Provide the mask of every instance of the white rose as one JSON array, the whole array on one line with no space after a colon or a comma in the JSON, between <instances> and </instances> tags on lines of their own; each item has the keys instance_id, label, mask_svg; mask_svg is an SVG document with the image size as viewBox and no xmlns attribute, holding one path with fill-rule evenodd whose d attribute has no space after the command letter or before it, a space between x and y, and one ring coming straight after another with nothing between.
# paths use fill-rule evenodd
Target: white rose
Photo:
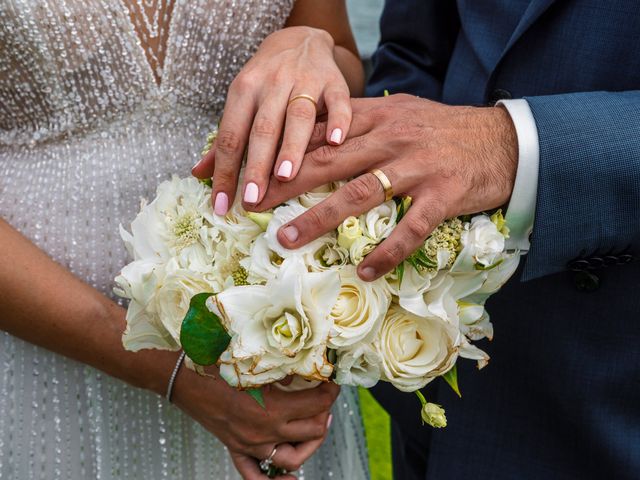
<instances>
[{"instance_id":1,"label":"white rose","mask_svg":"<svg viewBox=\"0 0 640 480\"><path fill-rule=\"evenodd\" d=\"M294 255L298 256L311 255L313 256L327 244L332 242L335 238L335 234L326 234L297 249L287 249L280 244L277 238L277 233L280 227L306 212L306 208L296 201L292 200L285 205L277 208L273 211L274 215L268 225L265 236L269 248L283 258L286 258Z\"/></svg>"},{"instance_id":2,"label":"white rose","mask_svg":"<svg viewBox=\"0 0 640 480\"><path fill-rule=\"evenodd\" d=\"M467 264L469 256L475 262L485 267L493 265L499 258L505 247L505 238L487 215L478 215L471 220L471 223L466 225L461 237L461 244L463 248L456 263L459 261Z\"/></svg>"},{"instance_id":3,"label":"white rose","mask_svg":"<svg viewBox=\"0 0 640 480\"><path fill-rule=\"evenodd\" d=\"M287 375L297 374L310 380L327 380L334 369L326 357L326 344L332 324L330 314L331 308L335 303L340 286L338 274L332 271L309 273L301 258L293 256L284 261L276 277L268 281L266 285L252 285L230 288L209 299L207 306L222 318L232 338L227 357L221 358L222 363L238 364L237 374L231 381L232 385L248 386L271 382L281 378L283 373ZM243 369L243 365L261 373L260 381L254 380ZM228 374L233 376L233 369L227 369Z\"/></svg>"},{"instance_id":4,"label":"white rose","mask_svg":"<svg viewBox=\"0 0 640 480\"><path fill-rule=\"evenodd\" d=\"M352 216L345 219L342 224L337 228L338 236L337 240L339 245L345 249L349 249L356 239L363 235L363 231L361 227L359 219L356 217Z\"/></svg>"},{"instance_id":5,"label":"white rose","mask_svg":"<svg viewBox=\"0 0 640 480\"><path fill-rule=\"evenodd\" d=\"M422 388L434 378L448 371L455 363L458 353L456 329L446 322L434 317L418 317L404 310L394 304L390 309L382 324L378 339L375 344L376 348L382 359L382 379L390 382L401 391L411 392Z\"/></svg>"},{"instance_id":6,"label":"white rose","mask_svg":"<svg viewBox=\"0 0 640 480\"><path fill-rule=\"evenodd\" d=\"M364 217L363 222L365 226L365 234L375 242L376 244L388 237L396 225L397 209L395 202L390 200L372 209L363 216Z\"/></svg>"},{"instance_id":7,"label":"white rose","mask_svg":"<svg viewBox=\"0 0 640 480\"><path fill-rule=\"evenodd\" d=\"M163 182L158 186L156 198L147 205L143 200L140 212L131 224L131 234L120 225L120 234L128 250L135 260L147 260L162 263L172 257L177 257L181 265L186 268L191 268L192 264L200 266L211 263L214 247L219 239L219 232L213 225L214 217L210 201L210 189L192 177L181 179L175 175L171 180Z\"/></svg>"},{"instance_id":8,"label":"white rose","mask_svg":"<svg viewBox=\"0 0 640 480\"><path fill-rule=\"evenodd\" d=\"M354 241L349 249L349 253L351 261L354 265L358 265L364 260L365 256L373 250L376 246L375 242L370 238L366 236L361 236Z\"/></svg>"},{"instance_id":9,"label":"white rose","mask_svg":"<svg viewBox=\"0 0 640 480\"><path fill-rule=\"evenodd\" d=\"M340 385L359 386L365 388L370 388L376 385L381 376L381 364L382 360L376 349L370 344L362 343L347 349L338 351L338 360L336 366L336 377L335 382Z\"/></svg>"},{"instance_id":10,"label":"white rose","mask_svg":"<svg viewBox=\"0 0 640 480\"><path fill-rule=\"evenodd\" d=\"M376 334L380 324L388 310L390 299L384 280L380 279L373 282L365 282L359 279L356 272L356 267L348 266L339 271L341 284L338 296L330 314L333 324L328 346L336 349L356 344Z\"/></svg>"}]
</instances>

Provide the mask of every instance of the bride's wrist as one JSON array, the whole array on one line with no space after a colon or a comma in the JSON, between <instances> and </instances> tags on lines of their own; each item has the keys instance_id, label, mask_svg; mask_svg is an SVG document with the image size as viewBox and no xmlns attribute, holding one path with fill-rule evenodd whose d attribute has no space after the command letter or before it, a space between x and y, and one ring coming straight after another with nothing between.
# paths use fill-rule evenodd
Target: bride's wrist
<instances>
[{"instance_id":1,"label":"bride's wrist","mask_svg":"<svg viewBox=\"0 0 640 480\"><path fill-rule=\"evenodd\" d=\"M270 35L273 37L280 39L282 37L286 38L286 43L287 47L293 44L298 44L308 39L317 44L322 43L332 50L335 46L335 42L333 36L325 30L308 26L290 26L277 31Z\"/></svg>"},{"instance_id":2,"label":"bride's wrist","mask_svg":"<svg viewBox=\"0 0 640 480\"><path fill-rule=\"evenodd\" d=\"M154 349L145 349L134 352L129 351L121 347L115 354L110 366L106 362L101 365L101 369L133 386L154 392L159 395L164 396L172 373L180 352L167 351ZM117 336L121 337L126 325L125 316L127 311L114 303L110 302L102 305L99 315L102 321L109 324Z\"/></svg>"}]
</instances>

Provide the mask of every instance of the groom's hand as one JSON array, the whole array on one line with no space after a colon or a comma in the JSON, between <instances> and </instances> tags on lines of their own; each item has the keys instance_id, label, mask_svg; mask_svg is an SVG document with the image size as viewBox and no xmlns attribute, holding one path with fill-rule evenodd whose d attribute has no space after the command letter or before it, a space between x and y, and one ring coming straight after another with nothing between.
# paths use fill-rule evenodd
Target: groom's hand
<instances>
[{"instance_id":1,"label":"groom's hand","mask_svg":"<svg viewBox=\"0 0 640 480\"><path fill-rule=\"evenodd\" d=\"M278 234L279 243L288 248L298 248L341 224L346 217L359 215L382 203L385 197L381 182L369 170L378 168L390 179L395 196L408 195L413 199L412 206L392 234L364 259L357 270L361 278L370 281L387 273L418 248L436 226L446 219L463 214L469 214L504 206L510 198L516 174L518 152L516 132L508 113L500 107L481 108L449 106L407 95L395 95L389 97L352 100L353 118L348 137L341 146L327 145L324 124L318 124L297 179L285 184L272 179L266 196L256 209L267 209L306 191L332 181L354 178L324 201L282 227Z\"/></svg>"}]
</instances>

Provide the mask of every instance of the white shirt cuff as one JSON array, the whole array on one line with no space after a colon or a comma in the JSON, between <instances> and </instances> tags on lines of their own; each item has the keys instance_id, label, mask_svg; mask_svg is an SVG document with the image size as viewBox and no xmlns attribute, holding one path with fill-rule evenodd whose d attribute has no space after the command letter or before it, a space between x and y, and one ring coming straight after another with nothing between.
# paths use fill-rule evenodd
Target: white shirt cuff
<instances>
[{"instance_id":1,"label":"white shirt cuff","mask_svg":"<svg viewBox=\"0 0 640 480\"><path fill-rule=\"evenodd\" d=\"M526 254L530 247L530 236L533 229L537 195L539 160L539 145L538 132L534 117L527 101L523 99L501 100L496 105L504 107L511 116L517 134L519 155L516 177L512 194L505 216L506 224L510 230L510 236L506 243L507 250L519 250L522 254Z\"/></svg>"}]
</instances>

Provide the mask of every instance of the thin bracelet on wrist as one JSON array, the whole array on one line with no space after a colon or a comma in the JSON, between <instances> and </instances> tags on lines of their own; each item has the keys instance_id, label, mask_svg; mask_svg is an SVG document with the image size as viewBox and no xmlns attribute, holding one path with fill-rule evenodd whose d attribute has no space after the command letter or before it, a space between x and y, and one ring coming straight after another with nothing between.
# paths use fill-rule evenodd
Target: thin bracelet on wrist
<instances>
[{"instance_id":1,"label":"thin bracelet on wrist","mask_svg":"<svg viewBox=\"0 0 640 480\"><path fill-rule=\"evenodd\" d=\"M186 353L182 351L177 361L169 380L165 397L167 401L171 402L171 400L173 389L177 375L184 361Z\"/></svg>"}]
</instances>

